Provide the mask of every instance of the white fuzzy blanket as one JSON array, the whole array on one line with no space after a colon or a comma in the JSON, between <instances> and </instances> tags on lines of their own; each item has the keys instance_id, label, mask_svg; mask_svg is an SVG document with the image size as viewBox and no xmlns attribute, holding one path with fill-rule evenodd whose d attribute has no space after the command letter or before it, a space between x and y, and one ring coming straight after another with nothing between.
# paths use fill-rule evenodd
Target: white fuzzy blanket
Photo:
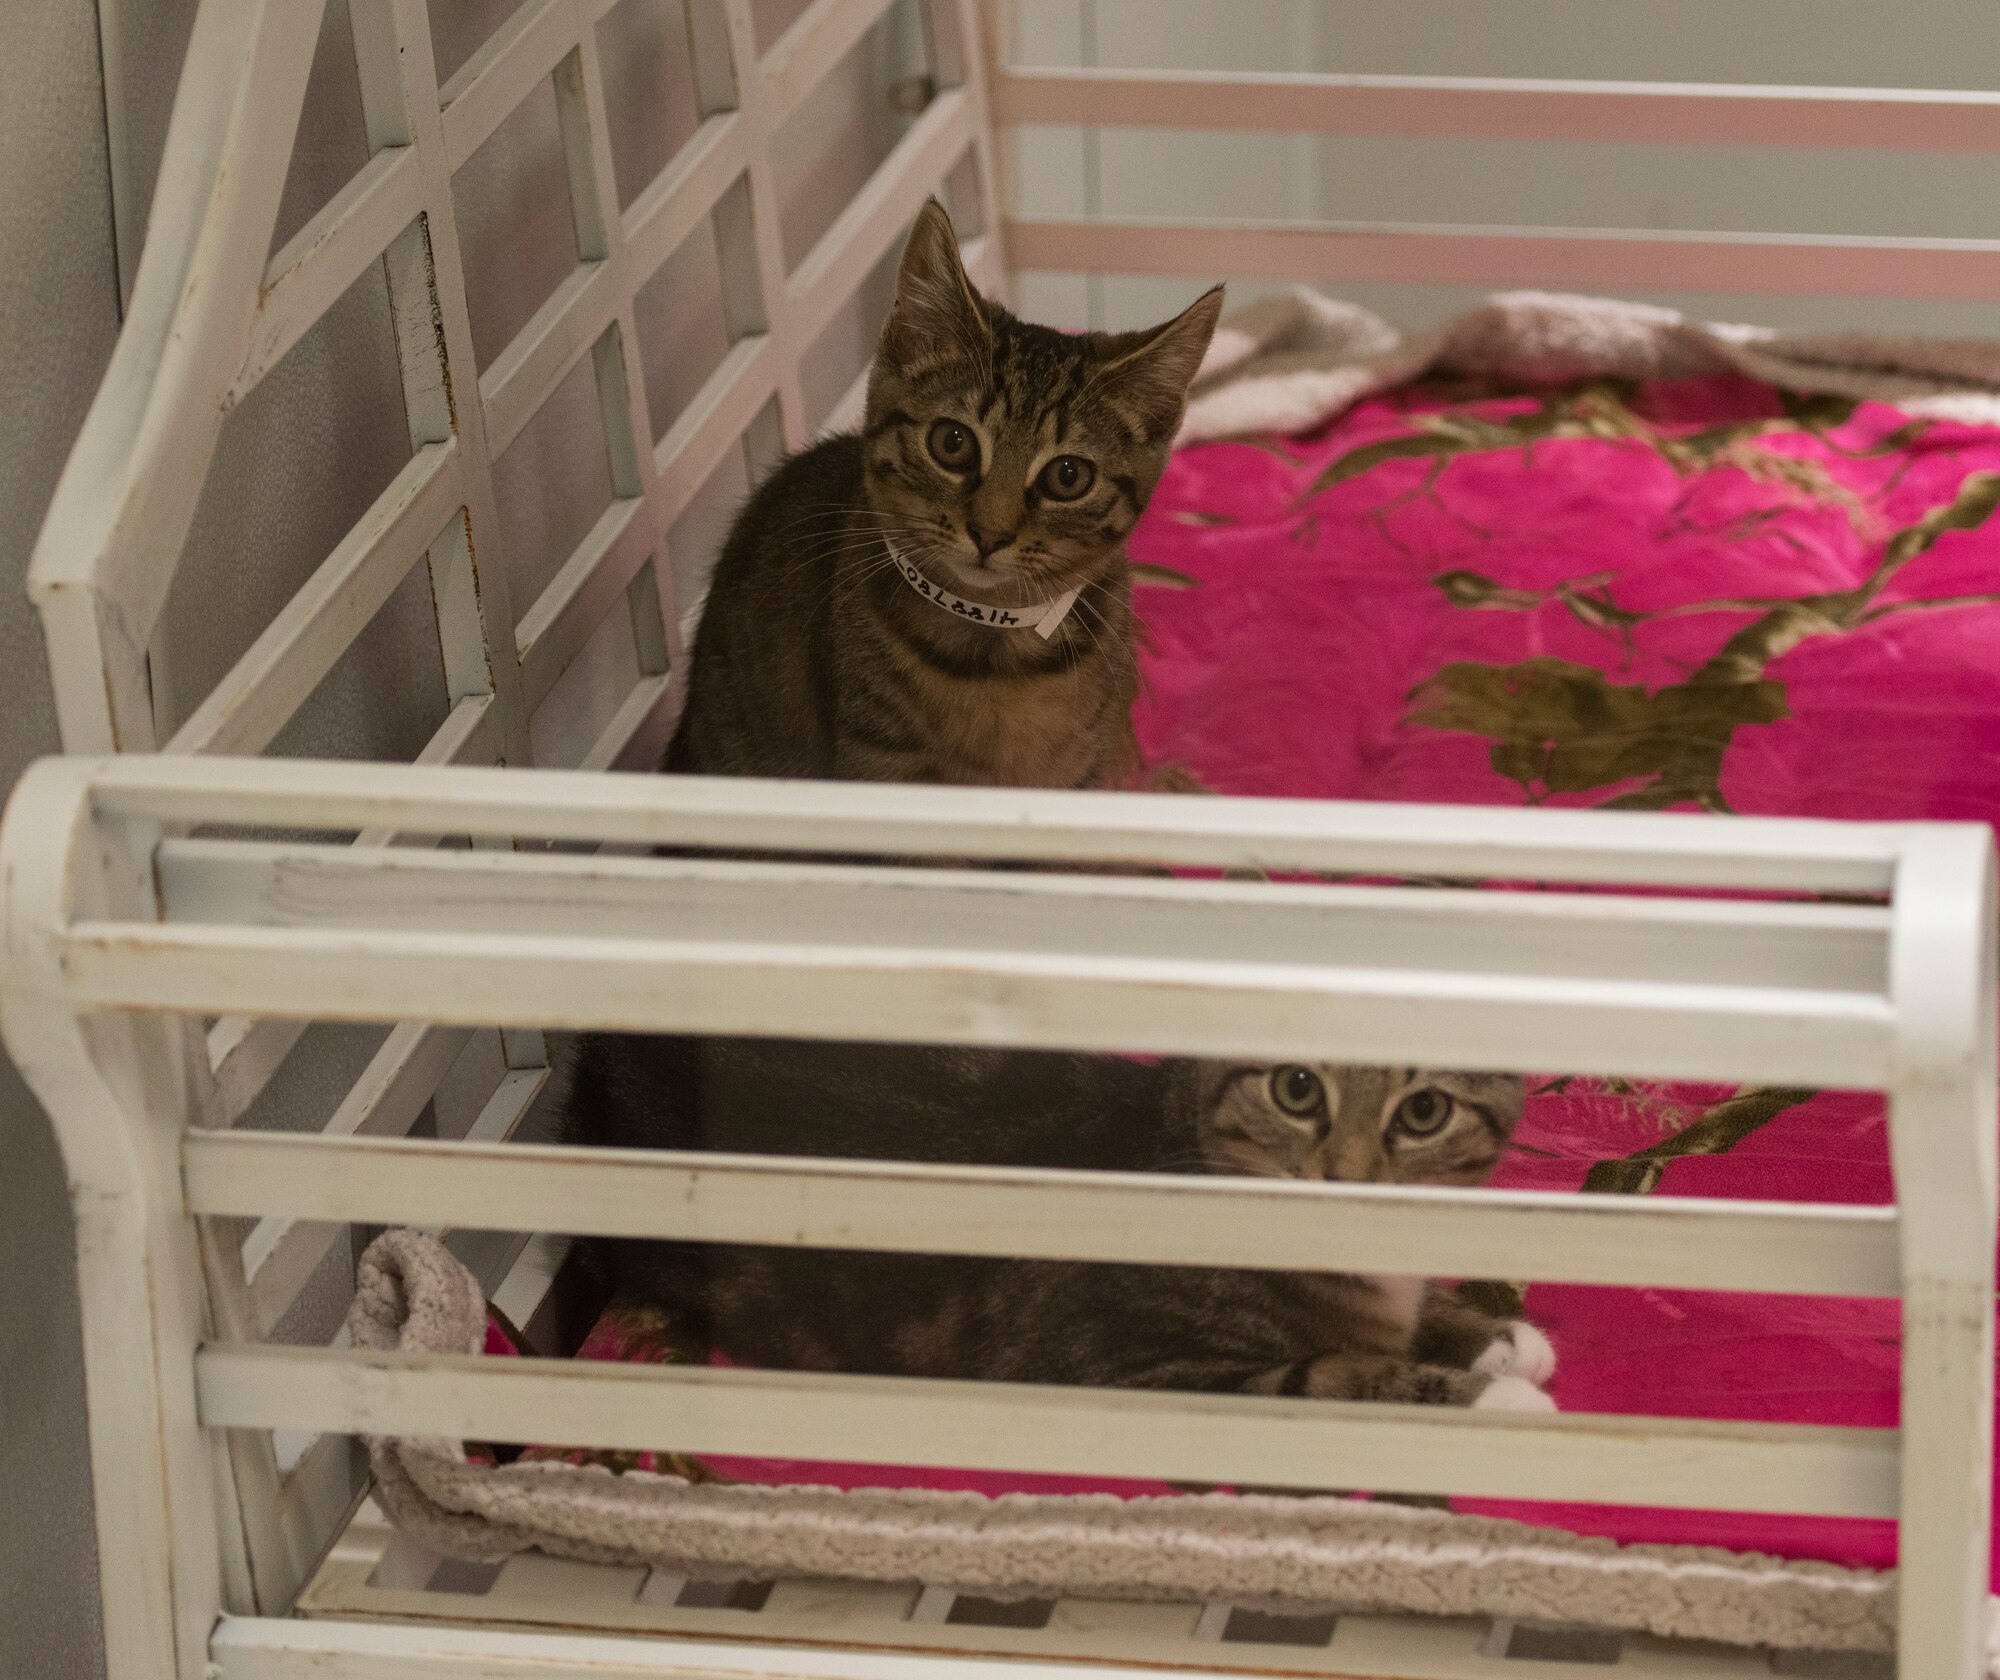
<instances>
[{"instance_id":1,"label":"white fuzzy blanket","mask_svg":"<svg viewBox=\"0 0 2000 1680\"><path fill-rule=\"evenodd\" d=\"M1785 333L1762 327L1693 323L1672 310L1612 300L1532 292L1504 293L1432 330L1407 337L1368 310L1300 288L1260 300L1228 316L1218 328L1194 385L1179 442L1183 444L1263 432L1294 433L1313 429L1371 392L1433 370L1551 382L1587 376L1666 378L1734 371L1789 389L1883 400L1912 412L2000 425L2000 341L1960 341L1879 335Z\"/></svg>"},{"instance_id":2,"label":"white fuzzy blanket","mask_svg":"<svg viewBox=\"0 0 2000 1680\"><path fill-rule=\"evenodd\" d=\"M1295 1498L1209 1495L1123 1500L1108 1495L987 1497L963 1492L696 1484L665 1476L552 1463L472 1464L458 1440L379 1437L368 1439L379 1501L396 1525L438 1553L489 1561L530 1549L590 1562L649 1565L701 1578L827 1577L936 1584L1007 1597L1091 1596L1516 1618L1791 1649L1886 1652L1894 1644L1894 1574L1685 1546L1627 1545L1514 1522L1334 1497ZM438 1242L411 1231L388 1231L364 1255L348 1327L357 1350L475 1354L484 1346L485 1306L475 1279Z\"/></svg>"}]
</instances>

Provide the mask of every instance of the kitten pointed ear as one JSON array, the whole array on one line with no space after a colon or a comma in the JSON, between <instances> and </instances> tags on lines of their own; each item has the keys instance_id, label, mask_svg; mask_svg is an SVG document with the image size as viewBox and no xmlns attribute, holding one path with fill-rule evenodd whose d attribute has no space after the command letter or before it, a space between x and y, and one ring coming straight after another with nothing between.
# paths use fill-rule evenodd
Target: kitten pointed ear
<instances>
[{"instance_id":1,"label":"kitten pointed ear","mask_svg":"<svg viewBox=\"0 0 2000 1680\"><path fill-rule=\"evenodd\" d=\"M897 279L896 296L884 334L884 343L905 357L935 355L940 346L950 346L972 354L988 340L990 330L985 307L963 267L955 232L944 206L932 196L919 212L904 250Z\"/></svg>"},{"instance_id":2,"label":"kitten pointed ear","mask_svg":"<svg viewBox=\"0 0 2000 1680\"><path fill-rule=\"evenodd\" d=\"M1118 353L1104 370L1104 382L1130 410L1148 441L1170 440L1180 427L1189 388L1200 368L1222 308L1225 288L1219 285L1206 292L1177 317L1157 328L1123 336L1113 344Z\"/></svg>"}]
</instances>

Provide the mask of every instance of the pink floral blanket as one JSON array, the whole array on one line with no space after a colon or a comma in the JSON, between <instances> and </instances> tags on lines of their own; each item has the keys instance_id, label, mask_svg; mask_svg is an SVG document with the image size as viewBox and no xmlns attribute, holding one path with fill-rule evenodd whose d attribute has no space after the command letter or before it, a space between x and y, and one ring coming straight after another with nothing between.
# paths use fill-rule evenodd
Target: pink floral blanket
<instances>
[{"instance_id":1,"label":"pink floral blanket","mask_svg":"<svg viewBox=\"0 0 2000 1680\"><path fill-rule=\"evenodd\" d=\"M1132 543L1148 647L1137 731L1152 767L1227 794L1664 809L1841 817L2000 819L2000 431L1824 396L1793 396L1732 376L1645 384L1600 379L1533 391L1431 381L1361 402L1314 436L1203 444L1179 451ZM1526 1301L1561 1355L1552 1390L1564 1410L1891 1425L1897 1413L1898 1323L1893 1303L1534 1285ZM1610 1193L1880 1202L1891 1196L1881 1101L1875 1096L1570 1079L1538 1079L1501 1184ZM1883 1567L1894 1562L1893 1524L1467 1501L1463 1507L1630 1540L1696 1542ZM742 1479L1048 1490L1085 1484L1045 1478L733 1461L712 1468ZM608 1323L583 1351L599 1357L669 1357Z\"/></svg>"}]
</instances>

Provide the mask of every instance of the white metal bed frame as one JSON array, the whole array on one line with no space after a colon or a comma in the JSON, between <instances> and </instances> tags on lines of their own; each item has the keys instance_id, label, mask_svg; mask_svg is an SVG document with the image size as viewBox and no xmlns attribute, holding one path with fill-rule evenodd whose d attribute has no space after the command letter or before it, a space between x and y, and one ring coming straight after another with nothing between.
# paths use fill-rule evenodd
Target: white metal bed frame
<instances>
[{"instance_id":1,"label":"white metal bed frame","mask_svg":"<svg viewBox=\"0 0 2000 1680\"><path fill-rule=\"evenodd\" d=\"M348 1431L389 1429L649 1446L662 1396L687 1447L830 1457L934 1453L989 1464L1428 1489L1903 1517L1903 1675L1968 1680L1983 1664L1994 1242L1993 891L1985 830L1454 811L1446 824L1402 808L653 781L454 768L529 762L527 720L603 617L626 601L642 673L585 767L644 765L670 729L683 662L665 534L722 456L805 441L798 361L946 175L970 158L989 217L967 258L988 289L1035 268L1981 297L2000 295L2000 242L1079 222L1004 216L995 121L2000 150L2000 95L1009 69L997 9L935 0L941 90L852 204L787 273L770 190L772 136L890 0L818 0L760 55L747 0L688 0L702 126L626 211L612 189L596 22L611 0L531 0L440 89L422 0L351 0L371 161L328 206L266 260L323 9L315 0L205 0L190 47L129 319L31 564L69 752L25 781L5 827L6 1038L55 1120L76 1198L108 1647L114 1675L717 1673L770 1672L771 1650L282 1619L349 1516L359 1482ZM1889 1433L925 1387L706 1373L467 1368L259 1345L351 1222L584 1231L1398 1270L1904 1297L1904 1430ZM748 1163L692 1179L674 1160L606 1161L503 1145L547 1077L539 1028L579 1023L1378 1058L1873 1087L1890 1092L1900 1211L1046 1180L1044 1176ZM192 716L161 741L145 663L224 415L378 259L391 293L412 460ZM450 195L452 174L546 76L562 112L579 266L490 367L475 366ZM245 761L266 747L417 560L427 563L453 709L414 769ZM1265 886L517 854L521 839L1168 861L1688 887L1689 898ZM538 600L515 610L493 521L492 458L588 352L611 456L615 500ZM633 295L704 216L715 226L735 347L657 447L636 358ZM399 1023L318 1137L230 1131L313 1018ZM402 1138L475 1030L501 1027L507 1068L466 1140ZM217 825L362 831L349 848L190 837ZM1880 906L1701 898L1731 888L1883 896ZM797 1675L893 1672L828 1650L784 1658ZM504 1289L521 1238L466 1251ZM1477 1672L1465 1654L1410 1656L1399 1674ZM319 1435L282 1471L273 1428ZM975 1657L930 1657L910 1675L959 1674Z\"/></svg>"}]
</instances>

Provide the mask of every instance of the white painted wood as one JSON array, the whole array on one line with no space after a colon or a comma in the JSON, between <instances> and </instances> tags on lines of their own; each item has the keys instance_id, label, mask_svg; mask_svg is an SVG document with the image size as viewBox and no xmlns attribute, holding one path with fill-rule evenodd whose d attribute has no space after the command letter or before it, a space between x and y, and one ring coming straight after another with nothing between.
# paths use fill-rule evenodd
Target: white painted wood
<instances>
[{"instance_id":1,"label":"white painted wood","mask_svg":"<svg viewBox=\"0 0 2000 1680\"><path fill-rule=\"evenodd\" d=\"M1377 223L1177 222L1126 218L1009 218L1004 227L1011 262L1022 271L1187 275L1212 281L1223 278L1528 286L1615 292L1681 290L1797 295L1985 300L2000 294L2000 240L1665 231L1654 229L1534 228Z\"/></svg>"},{"instance_id":2,"label":"white painted wood","mask_svg":"<svg viewBox=\"0 0 2000 1680\"><path fill-rule=\"evenodd\" d=\"M1995 876L1994 833L1983 823L1914 838L1899 867L1891 982L1899 1017L1891 1102L1891 1147L1899 1201L1914 1213L1903 1228L1905 1291L1902 1326L1902 1426L1906 1452L1899 1535L1899 1671L1972 1680L1986 1665L1992 1468L1996 1158Z\"/></svg>"},{"instance_id":3,"label":"white painted wood","mask_svg":"<svg viewBox=\"0 0 2000 1680\"><path fill-rule=\"evenodd\" d=\"M684 1608L675 1603L686 1578L656 1569L629 1603L594 1591L587 1616L563 1614L562 1602L512 1591L511 1572L504 1572L478 1597L430 1594L381 1584L390 1571L388 1531L377 1515L365 1509L307 1592L307 1614L571 1634L586 1620L592 1631L753 1646L768 1672L777 1672L789 1650L860 1649L963 1661L1002 1658L1014 1665L1082 1662L1116 1665L1118 1672L1232 1674L1383 1680L1574 1680L1573 1670L1530 1659L1492 1659L1481 1652L1489 1637L1486 1619L1342 1613L1326 1646L1272 1645L1220 1641L1234 1606L1060 1599L1042 1628L1001 1628L946 1620L958 1596L947 1588L834 1580L776 1581L761 1612ZM1627 1637L1619 1658L1624 1680L1769 1680L1769 1653L1638 1637ZM674 1646L650 1646L672 1662Z\"/></svg>"},{"instance_id":4,"label":"white painted wood","mask_svg":"<svg viewBox=\"0 0 2000 1680\"><path fill-rule=\"evenodd\" d=\"M239 1015L221 1018L206 1036L216 1097L224 1118L231 1121L242 1115L304 1033L305 1022L257 1020Z\"/></svg>"},{"instance_id":5,"label":"white painted wood","mask_svg":"<svg viewBox=\"0 0 2000 1680\"><path fill-rule=\"evenodd\" d=\"M73 765L31 777L4 832L7 948L0 1025L54 1119L75 1194L109 1643L115 1673L196 1680L217 1609L245 1610L336 1527L356 1486L352 1443L323 1435L274 1495L255 1436L217 1452L191 1410L195 1341L271 1324L343 1221L388 1212L437 1225L497 1284L535 1224L610 1221L620 1230L1142 1258L1241 1255L1241 1264L1300 1264L1338 1250L1411 1272L1453 1255L1467 1272L1907 1294L1903 1479L1889 1434L1309 1409L1297 1424L1163 1396L1018 1395L729 1374L371 1369L330 1384L338 1355L216 1346L202 1358L212 1394L322 1428L342 1407L478 1433L537 1433L554 1412L628 1440L671 1387L691 1425L804 1453L953 1454L1102 1470L1129 1461L1296 1483L1302 1427L1318 1467L1382 1452L1429 1486L1888 1514L1903 1513L1905 1674L1972 1680L1984 1577L1994 1223L1992 892L1985 837L1954 830L1610 815L1407 808L484 773L452 767L529 762L528 714L623 594L640 678L584 759L589 770L654 764L685 689L665 532L731 448L804 442L799 361L968 149L987 215L965 261L995 293L1017 268L1987 298L2000 286L2000 241L1808 239L1576 229L1220 227L1009 219L997 190L992 120L1279 130L1994 151L2000 95L1891 90L1011 70L990 85L1003 8L951 0L963 56L917 124L790 274L776 223L773 135L886 10L886 0L815 0L760 59L750 0L697 0L688 13L703 127L623 214L613 192L597 24L611 0L527 0L441 91L422 0L359 0L351 7L371 161L272 259L267 254L323 8L314 0L205 0L193 36L129 320L30 567L71 751L155 745L145 656L225 413L381 255L396 329L414 462L175 738L184 753L261 749L426 546L452 710L415 769L183 760ZM1890 1086L1900 1211L1430 1195L1276 1185L1118 1183L817 1163L622 1161L500 1147L547 1078L534 1025L560 1021L1363 1056ZM993 1672L977 1655L857 1653L225 1620L213 1651L231 1675L867 1674L928 1680ZM562 125L580 265L513 344L475 378L451 175L551 75ZM1428 876L1878 895L1884 907L1438 892L512 857L515 838ZM610 453L615 504L536 603L513 610L490 462L589 351ZM225 1264L202 1286L179 1177L181 1132L239 1116L293 1043L303 1017L403 1020L321 1139L198 1132L185 1140L189 1206L257 1217L248 1282ZM715 226L733 349L657 444L637 356L632 296L704 217ZM467 1028L508 1021L508 1070L462 1145L401 1141ZM355 853L171 842L157 858L171 922L155 922L153 824L361 830ZM1341 1660L1429 1680L1517 1667L1402 1635ZM204 1047L155 1011L223 1012ZM490 849L417 862L414 844L450 833Z\"/></svg>"},{"instance_id":6,"label":"white painted wood","mask_svg":"<svg viewBox=\"0 0 2000 1680\"><path fill-rule=\"evenodd\" d=\"M414 149L401 145L383 147L272 259L264 277L252 340L229 394L232 404L258 383L424 209L422 171Z\"/></svg>"},{"instance_id":7,"label":"white painted wood","mask_svg":"<svg viewBox=\"0 0 2000 1680\"><path fill-rule=\"evenodd\" d=\"M394 1027L318 1135L328 1138L363 1136L405 1136L471 1037L470 1030L404 1022ZM303 1225L284 1217L267 1217L275 1208L251 1210L260 1219L243 1243L244 1264L256 1303L261 1334L268 1334L298 1297L343 1232L328 1224Z\"/></svg>"},{"instance_id":8,"label":"white painted wood","mask_svg":"<svg viewBox=\"0 0 2000 1680\"><path fill-rule=\"evenodd\" d=\"M611 607L645 565L653 550L654 534L643 497L631 496L614 499L520 622L516 633L524 693L530 709L539 705Z\"/></svg>"},{"instance_id":9,"label":"white painted wood","mask_svg":"<svg viewBox=\"0 0 2000 1680\"><path fill-rule=\"evenodd\" d=\"M991 1658L938 1650L899 1652L860 1648L763 1645L745 1637L700 1639L616 1637L446 1626L386 1626L361 1622L290 1621L229 1618L216 1632L217 1680L463 1680L639 1680L989 1680L1104 1680L1103 1662L1015 1658L997 1667ZM1177 1667L1120 1665L1119 1672L1138 1680L1167 1680Z\"/></svg>"},{"instance_id":10,"label":"white painted wood","mask_svg":"<svg viewBox=\"0 0 2000 1680\"><path fill-rule=\"evenodd\" d=\"M1148 1680L1189 1673L1383 1680L1575 1680L1574 1665L1485 1656L1485 1620L1342 1614L1327 1647L1274 1646L1189 1638L1181 1628L1199 1612L1192 1606L1059 1601L1045 1630L1004 1629L902 1619L891 1606L911 1592L835 1582L780 1582L754 1621L736 1613L654 1608L651 1583L632 1607L605 1606L593 1616L594 1627L628 1629L637 1637L576 1644L578 1636L545 1607L504 1595L497 1583L479 1603L371 1588L354 1594L371 1618L395 1616L422 1626L397 1630L397 1649L407 1651L417 1675L651 1675L683 1680L732 1680L753 1675L781 1680L990 1680L997 1675L1072 1680L1114 1672ZM1620 1659L1620 1680L1769 1680L1770 1653L1635 1638L1626 1639ZM390 1657L369 1623L353 1624L354 1644L335 1651L330 1643L346 1631L321 1622L302 1624L315 1636L308 1649L286 1643L283 1655L258 1650L263 1660L298 1662L312 1676L381 1676ZM301 1670L239 1670L236 1645L221 1643L221 1675ZM683 1583L668 1577L658 1595L668 1601ZM941 1616L955 1596L937 1588ZM1221 1606L1215 1623L1226 1625L1229 1607ZM231 1620L224 1638L248 1624ZM461 1666L430 1668L431 1659Z\"/></svg>"},{"instance_id":11,"label":"white painted wood","mask_svg":"<svg viewBox=\"0 0 2000 1680\"><path fill-rule=\"evenodd\" d=\"M760 409L776 395L784 399L778 376L781 354L776 341L768 333L739 338L657 445L655 457L667 516L671 520L684 511L730 449L735 448Z\"/></svg>"},{"instance_id":12,"label":"white painted wood","mask_svg":"<svg viewBox=\"0 0 2000 1680\"><path fill-rule=\"evenodd\" d=\"M773 132L793 114L817 86L890 7L894 0L813 0L806 10L794 21L764 55L758 69L767 90L765 121Z\"/></svg>"},{"instance_id":13,"label":"white painted wood","mask_svg":"<svg viewBox=\"0 0 2000 1680\"><path fill-rule=\"evenodd\" d=\"M202 1418L206 1425L422 1434L495 1441L535 1440L554 1422L568 1444L616 1449L670 1445L688 1453L948 1464L989 1470L1209 1480L1329 1488L1371 1483L1416 1492L1881 1517L1896 1511L1898 1457L1895 1431L1581 1414L1517 1414L1449 1408L843 1376L720 1368L378 1353L294 1347L206 1345L195 1359Z\"/></svg>"},{"instance_id":14,"label":"white painted wood","mask_svg":"<svg viewBox=\"0 0 2000 1680\"><path fill-rule=\"evenodd\" d=\"M865 415L866 393L872 369L872 359L870 365L862 370L843 393L822 423L817 436L822 437L859 430Z\"/></svg>"},{"instance_id":15,"label":"white painted wood","mask_svg":"<svg viewBox=\"0 0 2000 1680\"><path fill-rule=\"evenodd\" d=\"M372 144L406 140L414 147L425 176L425 236L390 264L391 300L399 325L399 355L413 445L454 436L462 459L463 519L431 548L430 571L448 687L453 700L492 694L501 761L514 764L532 763L527 720L514 657L515 617L492 482L493 447L486 434L484 404L451 395L472 390L475 359L452 193L449 145L441 117L428 15L419 0L381 0L357 14L356 50ZM494 62L477 55L466 68L476 81Z\"/></svg>"},{"instance_id":16,"label":"white painted wood","mask_svg":"<svg viewBox=\"0 0 2000 1680\"><path fill-rule=\"evenodd\" d=\"M1004 245L1003 216L1006 206L1001 182L1000 152L992 94L996 67L1003 62L995 7L986 0L956 0L952 7L959 50L958 81L970 102L974 169L980 201L980 234L964 252L969 275L981 290L1010 306L1016 301L1012 281L1013 264Z\"/></svg>"},{"instance_id":17,"label":"white painted wood","mask_svg":"<svg viewBox=\"0 0 2000 1680\"><path fill-rule=\"evenodd\" d=\"M646 677L636 684L604 730L584 755L580 768L591 773L613 770L638 772L655 770L667 746L673 720L684 697L684 686L679 675L665 674Z\"/></svg>"},{"instance_id":18,"label":"white painted wood","mask_svg":"<svg viewBox=\"0 0 2000 1680\"><path fill-rule=\"evenodd\" d=\"M256 753L268 746L455 515L462 501L457 450L452 443L423 444L353 528L162 749L170 753Z\"/></svg>"},{"instance_id":19,"label":"white painted wood","mask_svg":"<svg viewBox=\"0 0 2000 1680\"><path fill-rule=\"evenodd\" d=\"M504 452L585 352L610 325L618 307L618 273L602 260L583 264L568 275L481 377L478 385L486 411L490 443L496 454Z\"/></svg>"},{"instance_id":20,"label":"white painted wood","mask_svg":"<svg viewBox=\"0 0 2000 1680\"><path fill-rule=\"evenodd\" d=\"M1545 1193L1238 1180L1176 1175L1132 1175L563 1148L544 1144L477 1148L439 1141L257 1133L194 1133L183 1146L183 1173L189 1211L427 1227L461 1224L629 1237L1299 1270L1473 1276L1847 1296L1899 1294L1902 1280L1895 1209L1679 1198L1630 1200Z\"/></svg>"},{"instance_id":21,"label":"white painted wood","mask_svg":"<svg viewBox=\"0 0 2000 1680\"><path fill-rule=\"evenodd\" d=\"M800 346L810 346L850 299L857 287L900 237L923 203L971 145L973 108L963 89L941 91L889 154L867 184L808 253L787 281L793 335Z\"/></svg>"},{"instance_id":22,"label":"white painted wood","mask_svg":"<svg viewBox=\"0 0 2000 1680\"><path fill-rule=\"evenodd\" d=\"M671 568L662 563L669 520L658 487L653 445L654 433L633 298L645 279L628 255L617 192L598 34L587 20L581 29L578 53L558 79L558 101L571 168L571 187L579 250L612 266L622 277L615 326L593 344L594 373L615 499L637 502L644 510L644 536L623 549L610 547L598 564L609 587L591 599L607 602L623 590L640 678L658 677L680 663L679 612Z\"/></svg>"},{"instance_id":23,"label":"white painted wood","mask_svg":"<svg viewBox=\"0 0 2000 1680\"><path fill-rule=\"evenodd\" d=\"M152 897L144 833L120 827L109 833L76 824L76 773L69 763L53 760L19 782L9 803L0 881L6 959L0 966L0 1026L15 1064L49 1113L63 1156L73 1217L107 1670L137 1680L201 1680L208 1634L223 1604L215 1461L196 1417L190 1359L206 1331L201 1270L192 1222L178 1215L177 1134L188 1120L180 1061L187 1040L155 1017L81 1017L60 1006L54 919L79 902L132 914Z\"/></svg>"},{"instance_id":24,"label":"white painted wood","mask_svg":"<svg viewBox=\"0 0 2000 1680\"><path fill-rule=\"evenodd\" d=\"M682 776L611 781L554 769L526 777L473 767L404 768L363 764L258 760L194 761L140 756L91 762L90 798L100 811L173 823L350 830L359 823L417 832L784 851L1158 863L1224 869L1669 886L1886 895L1903 842L1926 826L1767 818L1725 824L1691 814L1454 807L1447 825L1432 807L1386 803L848 784Z\"/></svg>"},{"instance_id":25,"label":"white painted wood","mask_svg":"<svg viewBox=\"0 0 2000 1680\"><path fill-rule=\"evenodd\" d=\"M1887 1002L1862 995L1791 989L1249 962L1183 952L1172 958L995 950L925 951L796 943L521 937L344 929L158 926L79 921L63 940L70 996L81 1008L249 1012L361 1021L424 1017L464 1025L678 1031L1073 1048L1430 1065L1445 1056L1473 1067L1693 1079L1745 1078L1869 1089L1887 1079L1895 1018Z\"/></svg>"},{"instance_id":26,"label":"white painted wood","mask_svg":"<svg viewBox=\"0 0 2000 1680\"><path fill-rule=\"evenodd\" d=\"M634 200L622 214L629 259L640 273L649 277L682 243L747 167L750 134L742 117L732 110L709 115L674 160Z\"/></svg>"},{"instance_id":27,"label":"white painted wood","mask_svg":"<svg viewBox=\"0 0 2000 1680\"><path fill-rule=\"evenodd\" d=\"M2000 94L1978 91L1539 80L1493 78L1008 67L994 82L995 120L1004 125L1043 124L1476 139L1837 148L1861 147L1981 153L2000 151Z\"/></svg>"},{"instance_id":28,"label":"white painted wood","mask_svg":"<svg viewBox=\"0 0 2000 1680\"><path fill-rule=\"evenodd\" d=\"M154 743L144 655L172 576L159 557L178 555L191 523L233 381L248 346L293 138L319 31L323 0L211 0L198 14L160 166L148 234L120 341L57 488L29 565L28 588L42 616L64 745L71 751L145 750Z\"/></svg>"},{"instance_id":29,"label":"white painted wood","mask_svg":"<svg viewBox=\"0 0 2000 1680\"><path fill-rule=\"evenodd\" d=\"M1784 988L1883 996L1887 989L1889 911L1861 905L1279 883L573 855L402 851L384 858L333 845L170 839L156 858L167 922L476 933L492 929L495 906L508 906L510 931L535 937L648 938L771 945L810 939L849 948L1147 958L1212 957L1235 961Z\"/></svg>"},{"instance_id":30,"label":"white painted wood","mask_svg":"<svg viewBox=\"0 0 2000 1680\"><path fill-rule=\"evenodd\" d=\"M706 100L722 96L720 66L714 62L723 47L733 72L728 95L753 137L747 169L747 202L738 203L743 212L717 224L725 304L734 336L762 330L774 347L771 375L782 443L789 450L804 443L803 397L798 366L809 341L794 329L786 280L787 269L778 214L780 198L770 151L780 125L774 120L765 77L758 70L757 26L750 0L724 0L719 28L711 11L697 29L710 50L697 56Z\"/></svg>"},{"instance_id":31,"label":"white painted wood","mask_svg":"<svg viewBox=\"0 0 2000 1680\"><path fill-rule=\"evenodd\" d=\"M444 157L448 170L455 173L576 44L579 18L574 0L525 0L437 93L443 116Z\"/></svg>"}]
</instances>

